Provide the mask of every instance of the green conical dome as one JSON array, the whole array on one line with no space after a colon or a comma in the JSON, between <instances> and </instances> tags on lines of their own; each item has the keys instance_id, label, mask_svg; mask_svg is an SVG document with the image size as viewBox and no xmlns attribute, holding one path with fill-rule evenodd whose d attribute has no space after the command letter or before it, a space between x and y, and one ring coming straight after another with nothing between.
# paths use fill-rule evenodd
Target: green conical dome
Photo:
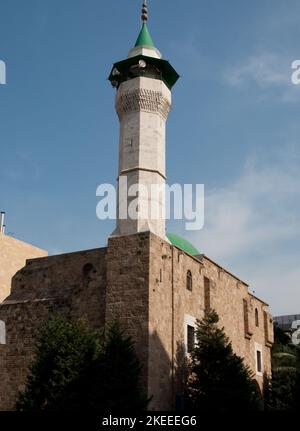
<instances>
[{"instance_id":1,"label":"green conical dome","mask_svg":"<svg viewBox=\"0 0 300 431\"><path fill-rule=\"evenodd\" d=\"M154 47L154 44L150 34L146 23L144 22L135 45L135 47L140 46L147 46Z\"/></svg>"}]
</instances>

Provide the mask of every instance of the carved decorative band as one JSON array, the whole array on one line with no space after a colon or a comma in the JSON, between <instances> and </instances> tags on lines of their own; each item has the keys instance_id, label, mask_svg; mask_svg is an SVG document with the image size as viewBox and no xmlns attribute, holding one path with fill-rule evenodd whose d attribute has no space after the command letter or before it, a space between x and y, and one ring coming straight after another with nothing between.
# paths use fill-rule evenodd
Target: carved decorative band
<instances>
[{"instance_id":1,"label":"carved decorative band","mask_svg":"<svg viewBox=\"0 0 300 431\"><path fill-rule=\"evenodd\" d=\"M166 119L170 110L170 104L166 98L159 92L151 90L143 89L136 89L125 93L118 97L116 105L117 112L120 117L124 114L129 112L138 111L143 111L159 113Z\"/></svg>"}]
</instances>

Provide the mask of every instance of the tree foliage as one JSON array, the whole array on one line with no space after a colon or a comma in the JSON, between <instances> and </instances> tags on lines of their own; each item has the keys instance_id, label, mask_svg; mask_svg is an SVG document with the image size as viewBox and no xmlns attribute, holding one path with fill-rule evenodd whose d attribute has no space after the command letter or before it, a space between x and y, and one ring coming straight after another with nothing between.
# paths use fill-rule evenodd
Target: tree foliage
<instances>
[{"instance_id":1,"label":"tree foliage","mask_svg":"<svg viewBox=\"0 0 300 431\"><path fill-rule=\"evenodd\" d=\"M289 336L284 333L281 329L275 326L274 329L275 340L272 350L272 379L270 388L271 390L269 409L274 410L288 410L290 411L299 409L300 403L300 352L299 348L293 345Z\"/></svg>"},{"instance_id":2,"label":"tree foliage","mask_svg":"<svg viewBox=\"0 0 300 431\"><path fill-rule=\"evenodd\" d=\"M247 366L244 365L243 360L233 352L232 346L224 331L224 328L219 328L218 324L219 318L216 312L212 310L205 315L205 317L197 323L196 336L196 346L191 355L190 372L191 372L188 384L188 397L192 408L203 411L211 410L215 411L246 410L256 410L261 408L261 399L255 386L252 380L252 374Z\"/></svg>"},{"instance_id":3,"label":"tree foliage","mask_svg":"<svg viewBox=\"0 0 300 431\"><path fill-rule=\"evenodd\" d=\"M114 323L108 327L105 333L93 333L83 321L72 322L62 317L56 317L47 322L40 332L36 346L35 359L31 365L30 372L24 392L19 395L17 409L25 411L67 411L88 410L96 412L114 409L142 409L146 407L147 401L140 387L141 364L136 356L132 339L126 336L118 324Z\"/></svg>"}]
</instances>

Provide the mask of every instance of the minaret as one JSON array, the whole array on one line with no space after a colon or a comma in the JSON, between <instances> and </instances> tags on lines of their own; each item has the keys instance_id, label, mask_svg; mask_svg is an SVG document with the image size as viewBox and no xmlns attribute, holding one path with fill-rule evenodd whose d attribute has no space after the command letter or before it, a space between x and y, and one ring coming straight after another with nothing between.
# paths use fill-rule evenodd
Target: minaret
<instances>
[{"instance_id":1,"label":"minaret","mask_svg":"<svg viewBox=\"0 0 300 431\"><path fill-rule=\"evenodd\" d=\"M162 55L155 47L147 27L148 15L148 8L145 0L142 9L142 27L135 45L130 51L127 59L114 64L109 79L117 90L115 104L120 124L118 188L117 225L112 236L119 236L128 235L140 232L150 231L166 240L165 221L165 185L166 177L165 158L166 122L171 106L171 89L179 77L177 73L167 61L162 59ZM127 190L131 196L128 199Z\"/></svg>"}]
</instances>

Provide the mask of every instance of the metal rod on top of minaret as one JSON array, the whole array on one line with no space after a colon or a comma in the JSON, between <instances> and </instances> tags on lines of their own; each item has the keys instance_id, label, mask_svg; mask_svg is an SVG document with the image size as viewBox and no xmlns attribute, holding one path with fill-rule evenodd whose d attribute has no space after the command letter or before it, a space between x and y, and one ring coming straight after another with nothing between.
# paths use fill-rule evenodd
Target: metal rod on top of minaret
<instances>
[{"instance_id":1,"label":"metal rod on top of minaret","mask_svg":"<svg viewBox=\"0 0 300 431\"><path fill-rule=\"evenodd\" d=\"M145 23L148 21L148 11L147 0L144 0L142 8L142 13L141 18L144 24Z\"/></svg>"}]
</instances>

